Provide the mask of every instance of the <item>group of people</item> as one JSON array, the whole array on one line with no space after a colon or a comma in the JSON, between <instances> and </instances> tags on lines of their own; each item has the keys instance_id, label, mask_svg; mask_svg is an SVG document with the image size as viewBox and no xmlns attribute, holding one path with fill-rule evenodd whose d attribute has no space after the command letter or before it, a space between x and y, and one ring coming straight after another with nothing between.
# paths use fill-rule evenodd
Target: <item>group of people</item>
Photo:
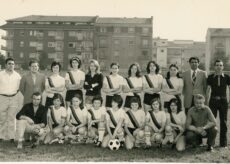
<instances>
[{"instance_id":1,"label":"group of people","mask_svg":"<svg viewBox=\"0 0 230 164\"><path fill-rule=\"evenodd\" d=\"M125 78L119 75L119 63L112 63L110 66L110 74L106 76L101 73L99 63L95 60L90 60L87 74L80 70L81 66L81 60L77 57L72 57L69 62L71 70L66 73L65 77L60 76L61 64L55 61L51 64L51 75L47 77L39 72L39 63L35 60L30 61L29 66L30 72L21 77L14 69L14 58L6 58L6 69L0 72L0 141L9 140L12 142L17 139L19 149L23 148L23 142L32 139L37 146L40 141L44 144L51 144L54 142L68 142L73 144L80 142L93 142L98 146L107 147L110 140L114 139L118 139L120 143L128 149L135 147L142 147L149 148L155 145L160 148L163 145L170 144L179 151L184 151L187 145L196 146L202 144L202 138L208 138L207 143L208 147L207 150L212 151L215 144L215 140L217 132L216 115L219 110L220 124L220 147L227 147L227 130L228 90L227 88L230 84L230 77L223 73L223 61L219 60L215 60L215 73L208 76L206 72L199 69L199 59L196 57L190 57L189 62L191 69L182 73L180 78L178 66L172 63L165 78L160 74L160 66L154 61L149 61L146 68L147 75L141 75L140 67L138 63L131 64L128 70L128 77ZM17 119L15 130L15 118Z\"/></svg>"}]
</instances>

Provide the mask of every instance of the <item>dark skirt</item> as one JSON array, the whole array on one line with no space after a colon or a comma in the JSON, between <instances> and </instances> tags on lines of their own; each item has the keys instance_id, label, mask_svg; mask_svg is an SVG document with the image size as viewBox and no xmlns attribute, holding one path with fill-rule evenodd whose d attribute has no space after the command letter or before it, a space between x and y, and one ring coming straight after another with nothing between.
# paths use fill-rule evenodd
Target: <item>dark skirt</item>
<instances>
[{"instance_id":1,"label":"dark skirt","mask_svg":"<svg viewBox=\"0 0 230 164\"><path fill-rule=\"evenodd\" d=\"M65 101L66 100L67 101L71 101L73 97L77 94L79 94L83 99L83 94L82 90L67 90L66 95Z\"/></svg>"},{"instance_id":2,"label":"dark skirt","mask_svg":"<svg viewBox=\"0 0 230 164\"><path fill-rule=\"evenodd\" d=\"M160 94L156 93L152 94L145 93L144 96L144 104L152 106L151 105L151 101L155 98L160 98Z\"/></svg>"}]
</instances>

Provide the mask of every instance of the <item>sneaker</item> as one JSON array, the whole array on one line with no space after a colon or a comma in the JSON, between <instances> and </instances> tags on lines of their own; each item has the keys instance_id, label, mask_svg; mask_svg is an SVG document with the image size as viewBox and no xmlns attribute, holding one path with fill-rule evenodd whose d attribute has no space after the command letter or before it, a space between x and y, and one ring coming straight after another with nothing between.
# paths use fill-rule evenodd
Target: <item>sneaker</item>
<instances>
[{"instance_id":1,"label":"sneaker","mask_svg":"<svg viewBox=\"0 0 230 164\"><path fill-rule=\"evenodd\" d=\"M21 143L19 140L17 147L17 149L22 149L23 147L22 141Z\"/></svg>"}]
</instances>

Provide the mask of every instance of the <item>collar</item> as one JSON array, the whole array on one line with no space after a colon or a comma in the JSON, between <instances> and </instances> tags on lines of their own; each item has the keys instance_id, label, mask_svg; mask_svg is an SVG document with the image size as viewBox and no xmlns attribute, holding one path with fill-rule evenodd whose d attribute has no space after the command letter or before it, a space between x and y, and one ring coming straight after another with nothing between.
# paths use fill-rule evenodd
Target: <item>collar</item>
<instances>
[{"instance_id":1,"label":"collar","mask_svg":"<svg viewBox=\"0 0 230 164\"><path fill-rule=\"evenodd\" d=\"M192 74L194 71L197 73L199 70L199 69L198 67L196 70L191 70L193 69L190 70Z\"/></svg>"},{"instance_id":2,"label":"collar","mask_svg":"<svg viewBox=\"0 0 230 164\"><path fill-rule=\"evenodd\" d=\"M224 73L223 72L220 76L224 77ZM215 72L214 74L214 77L218 76Z\"/></svg>"}]
</instances>

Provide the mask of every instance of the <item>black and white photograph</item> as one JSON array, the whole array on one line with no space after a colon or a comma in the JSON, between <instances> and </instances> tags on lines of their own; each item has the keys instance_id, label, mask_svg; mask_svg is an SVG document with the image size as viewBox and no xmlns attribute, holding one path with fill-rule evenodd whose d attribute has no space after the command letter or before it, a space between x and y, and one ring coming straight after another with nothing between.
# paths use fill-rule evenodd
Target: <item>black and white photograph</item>
<instances>
[{"instance_id":1,"label":"black and white photograph","mask_svg":"<svg viewBox=\"0 0 230 164\"><path fill-rule=\"evenodd\" d=\"M230 1L225 0L91 0L0 0L0 162L114 162L189 163L230 163L230 132L229 113L230 85Z\"/></svg>"}]
</instances>

